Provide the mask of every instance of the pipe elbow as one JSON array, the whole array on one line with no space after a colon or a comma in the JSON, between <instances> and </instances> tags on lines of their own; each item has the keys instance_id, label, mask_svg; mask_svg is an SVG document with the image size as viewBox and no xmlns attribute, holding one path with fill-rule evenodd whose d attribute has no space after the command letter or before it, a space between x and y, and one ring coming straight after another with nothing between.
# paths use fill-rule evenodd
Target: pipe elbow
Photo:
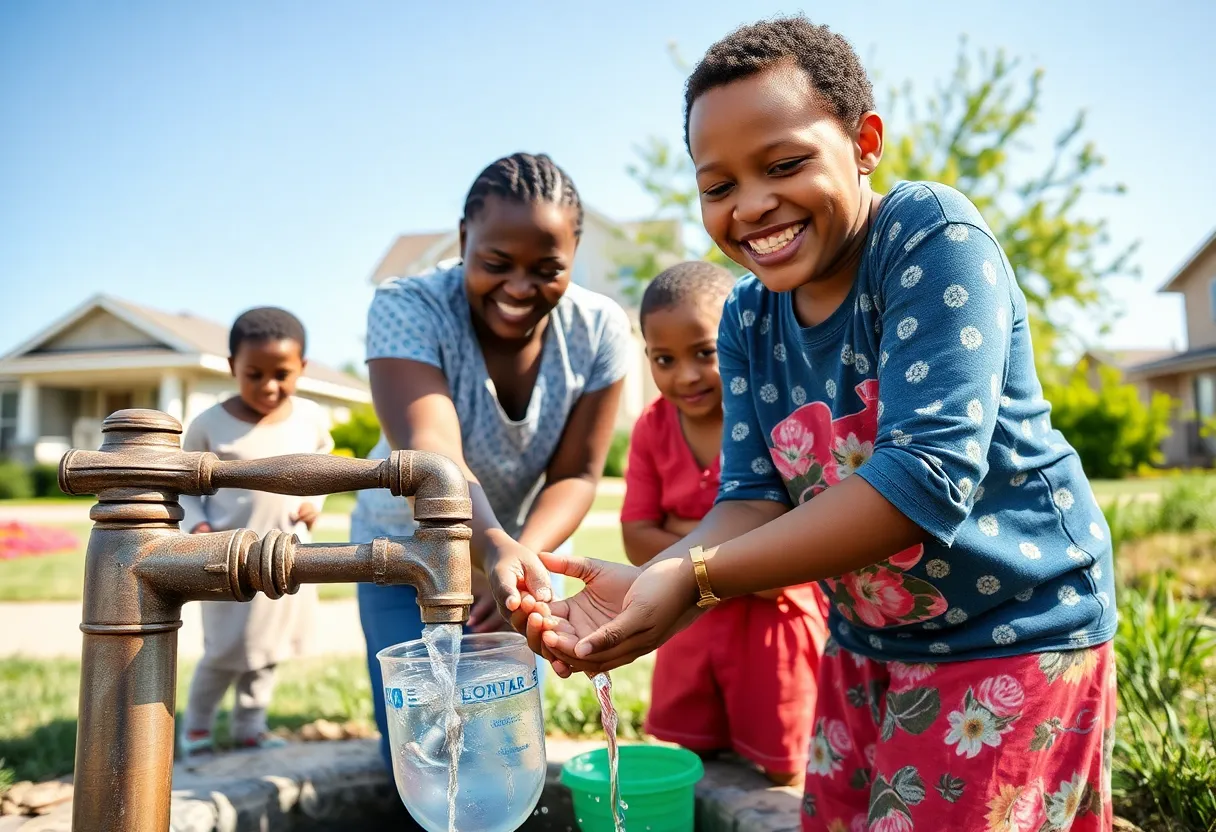
<instances>
[{"instance_id":1,"label":"pipe elbow","mask_svg":"<svg viewBox=\"0 0 1216 832\"><path fill-rule=\"evenodd\" d=\"M465 525L443 527L419 527L409 538L378 538L373 543L374 581L379 584L409 584L417 590L417 599L423 623L465 623L474 599L471 592L472 572L469 551L471 532Z\"/></svg>"},{"instance_id":2,"label":"pipe elbow","mask_svg":"<svg viewBox=\"0 0 1216 832\"><path fill-rule=\"evenodd\" d=\"M468 485L463 472L457 464L445 456L431 452L403 450L392 452L388 461L390 469L390 490L395 496L414 497L414 518L420 522L467 523L472 519L472 508Z\"/></svg>"}]
</instances>

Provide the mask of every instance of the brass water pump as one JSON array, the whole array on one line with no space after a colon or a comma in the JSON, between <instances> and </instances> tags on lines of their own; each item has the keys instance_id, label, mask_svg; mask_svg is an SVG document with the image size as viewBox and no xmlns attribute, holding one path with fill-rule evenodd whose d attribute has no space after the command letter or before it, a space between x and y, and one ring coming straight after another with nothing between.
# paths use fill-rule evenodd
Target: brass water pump
<instances>
[{"instance_id":1,"label":"brass water pump","mask_svg":"<svg viewBox=\"0 0 1216 832\"><path fill-rule=\"evenodd\" d=\"M73 832L168 832L175 735L177 637L183 603L200 600L247 602L259 591L274 599L293 593L304 583L367 582L416 586L424 623L464 623L472 605L469 519L472 511L467 482L457 464L437 454L396 450L385 460L365 460L315 454L288 455L252 461L223 461L211 453L181 451L181 423L155 410L118 410L103 422L103 444L99 451L69 450L60 463L59 482L64 493L96 495L86 559L83 610L83 643L74 787ZM274 531L260 537L249 529L192 535L181 532L179 495L211 495L223 487L305 496L381 487L414 500L415 533L411 537L381 538L362 544L300 544L295 535Z\"/></svg>"}]
</instances>

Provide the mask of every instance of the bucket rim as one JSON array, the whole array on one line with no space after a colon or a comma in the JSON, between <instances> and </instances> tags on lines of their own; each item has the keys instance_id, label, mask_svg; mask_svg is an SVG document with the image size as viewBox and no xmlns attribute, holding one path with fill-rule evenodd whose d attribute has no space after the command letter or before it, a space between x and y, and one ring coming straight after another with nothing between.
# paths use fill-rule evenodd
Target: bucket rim
<instances>
[{"instance_id":1,"label":"bucket rim","mask_svg":"<svg viewBox=\"0 0 1216 832\"><path fill-rule=\"evenodd\" d=\"M688 764L685 770L647 779L641 783L631 783L627 793L631 796L651 795L695 785L704 775L704 767L700 758L693 752L683 748L648 744L620 745L621 765L627 764L626 757L660 757L677 758ZM578 788L588 792L608 794L608 779L590 778L577 770L580 766L593 765L593 761L603 757L602 766L607 768L607 748L597 748L570 758L562 766L560 781L571 789ZM622 795L624 798L626 789L622 786Z\"/></svg>"}]
</instances>

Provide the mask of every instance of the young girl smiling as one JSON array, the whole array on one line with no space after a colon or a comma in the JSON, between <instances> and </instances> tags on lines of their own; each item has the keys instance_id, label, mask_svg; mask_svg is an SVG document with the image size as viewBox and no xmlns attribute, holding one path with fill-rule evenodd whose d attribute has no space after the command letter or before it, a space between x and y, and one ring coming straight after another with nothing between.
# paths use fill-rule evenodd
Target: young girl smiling
<instances>
[{"instance_id":1,"label":"young girl smiling","mask_svg":"<svg viewBox=\"0 0 1216 832\"><path fill-rule=\"evenodd\" d=\"M650 650L716 601L816 579L832 604L805 789L804 830L1095 830L1111 828L1109 781L1115 705L1112 639L1116 623L1110 534L1075 452L1052 426L1032 356L1026 300L996 239L967 197L941 184L904 181L884 196L873 192L868 178L882 159L884 127L859 58L842 37L797 16L743 27L710 48L687 82L686 125L706 229L724 253L750 270L726 302L718 344L725 410L722 482L717 503L697 528L642 569L549 555L548 567L587 581L584 592L528 618L528 636L562 671L610 669Z\"/></svg>"}]
</instances>

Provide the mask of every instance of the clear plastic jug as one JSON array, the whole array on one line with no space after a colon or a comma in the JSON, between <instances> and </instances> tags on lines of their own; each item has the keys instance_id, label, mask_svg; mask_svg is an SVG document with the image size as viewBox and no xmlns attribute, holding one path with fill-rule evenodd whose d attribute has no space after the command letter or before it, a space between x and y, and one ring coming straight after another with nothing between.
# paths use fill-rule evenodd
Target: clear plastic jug
<instances>
[{"instance_id":1,"label":"clear plastic jug","mask_svg":"<svg viewBox=\"0 0 1216 832\"><path fill-rule=\"evenodd\" d=\"M524 637L515 633L464 634L455 679L455 710L463 725L463 745L459 758L452 828L482 832L506 832L522 825L538 803L546 778L544 726L535 659ZM395 780L400 796L413 818L429 832L449 832L449 750L445 725L449 711L441 676L437 679L423 639L388 647L377 654L382 669L387 717Z\"/></svg>"}]
</instances>

